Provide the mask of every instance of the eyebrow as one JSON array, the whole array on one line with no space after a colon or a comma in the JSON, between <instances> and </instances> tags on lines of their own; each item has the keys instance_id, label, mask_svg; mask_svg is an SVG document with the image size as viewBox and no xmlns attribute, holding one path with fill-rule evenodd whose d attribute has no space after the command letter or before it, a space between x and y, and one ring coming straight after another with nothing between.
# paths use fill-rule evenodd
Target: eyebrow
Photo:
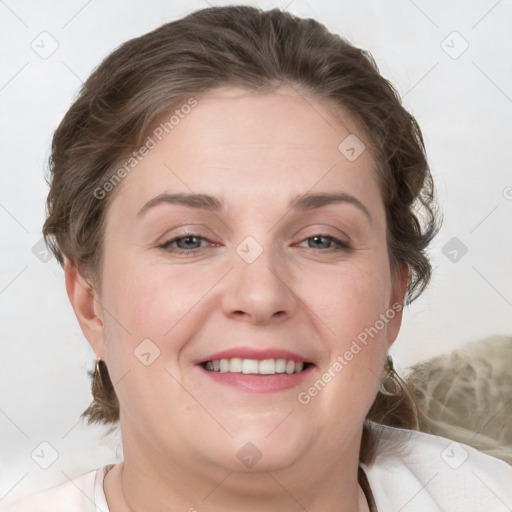
<instances>
[{"instance_id":1,"label":"eyebrow","mask_svg":"<svg viewBox=\"0 0 512 512\"><path fill-rule=\"evenodd\" d=\"M147 202L136 215L140 218L144 213L160 204L178 204L193 208L212 211L216 212L222 210L224 206L222 199L206 194L194 194L178 193L174 194L162 193ZM332 204L348 203L353 205L363 212L371 224L373 220L369 211L364 204L355 197L349 194L342 192L337 193L307 193L296 197L289 203L289 209L300 211L305 211L317 209Z\"/></svg>"},{"instance_id":2,"label":"eyebrow","mask_svg":"<svg viewBox=\"0 0 512 512\"><path fill-rule=\"evenodd\" d=\"M150 209L162 203L173 204L178 204L194 208L215 211L220 211L223 207L223 201L212 196L204 194L190 194L180 193L174 194L162 193L147 202L137 214L137 218L141 216Z\"/></svg>"},{"instance_id":3,"label":"eyebrow","mask_svg":"<svg viewBox=\"0 0 512 512\"><path fill-rule=\"evenodd\" d=\"M371 224L373 221L372 217L366 206L357 198L347 193L341 192L336 193L307 193L297 197L291 202L290 207L291 209L301 211L317 209L331 204L348 203L353 205L363 212L370 222Z\"/></svg>"}]
</instances>

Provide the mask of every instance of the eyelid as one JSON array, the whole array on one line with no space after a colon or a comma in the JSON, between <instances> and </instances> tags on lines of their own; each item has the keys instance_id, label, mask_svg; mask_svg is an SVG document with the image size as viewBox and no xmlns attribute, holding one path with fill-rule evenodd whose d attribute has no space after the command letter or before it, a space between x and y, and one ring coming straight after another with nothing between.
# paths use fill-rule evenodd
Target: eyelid
<instances>
[{"instance_id":1,"label":"eyelid","mask_svg":"<svg viewBox=\"0 0 512 512\"><path fill-rule=\"evenodd\" d=\"M323 223L322 224L314 223L297 230L293 236L293 237L297 237L303 230L310 230L314 232L310 235L301 235L302 238L308 238L312 236L326 236L334 238L338 238L342 237L341 241L342 241L348 244L352 244L352 238L344 231L332 225ZM334 230L340 235L335 235L324 231L327 230Z\"/></svg>"},{"instance_id":2,"label":"eyelid","mask_svg":"<svg viewBox=\"0 0 512 512\"><path fill-rule=\"evenodd\" d=\"M205 228L203 224L197 223L188 224L177 227L171 230L166 230L164 234L157 239L156 245L160 245L168 242L177 238L181 238L185 237L190 236L200 237L210 241L210 235L205 234L205 231L211 233L211 237L215 238L215 237L219 238L219 235L213 229L209 228Z\"/></svg>"},{"instance_id":3,"label":"eyelid","mask_svg":"<svg viewBox=\"0 0 512 512\"><path fill-rule=\"evenodd\" d=\"M197 238L204 241L208 244L213 245L219 245L213 242L208 238L204 236L197 233L187 232L188 233L179 234L174 236L167 240L167 239L160 244L158 244L158 247L166 249L172 244L179 240L186 238L191 237ZM200 248L192 249L187 251L179 248L174 249L178 251L191 252L196 251L202 249Z\"/></svg>"}]
</instances>

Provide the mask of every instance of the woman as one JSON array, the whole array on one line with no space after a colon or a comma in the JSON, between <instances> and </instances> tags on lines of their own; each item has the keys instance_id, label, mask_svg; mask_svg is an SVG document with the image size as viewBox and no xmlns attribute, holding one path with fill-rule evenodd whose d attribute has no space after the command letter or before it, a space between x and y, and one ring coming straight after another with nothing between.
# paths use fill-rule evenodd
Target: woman
<instances>
[{"instance_id":1,"label":"woman","mask_svg":"<svg viewBox=\"0 0 512 512\"><path fill-rule=\"evenodd\" d=\"M403 307L423 292L432 271L424 250L438 229L432 184L420 130L414 118L404 110L393 87L380 75L370 55L354 47L313 20L300 19L280 10L264 11L249 7L225 7L200 10L119 47L90 77L54 135L51 159L52 177L44 235L65 271L67 292L83 332L98 358L92 386L94 401L84 415L91 421L121 426L124 460L98 469L21 502L11 510L149 511L173 510L444 511L509 510L512 498L507 488L512 472L507 464L449 440L416 432L417 420L411 396L394 371L387 353L399 331Z\"/></svg>"}]
</instances>

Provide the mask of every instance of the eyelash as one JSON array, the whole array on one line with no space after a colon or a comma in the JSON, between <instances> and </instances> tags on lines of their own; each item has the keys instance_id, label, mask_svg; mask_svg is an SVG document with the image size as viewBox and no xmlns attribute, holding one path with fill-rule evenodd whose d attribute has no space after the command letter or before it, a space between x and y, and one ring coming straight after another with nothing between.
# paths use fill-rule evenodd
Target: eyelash
<instances>
[{"instance_id":1,"label":"eyelash","mask_svg":"<svg viewBox=\"0 0 512 512\"><path fill-rule=\"evenodd\" d=\"M182 251L183 253L193 255L204 248L197 248L188 250L177 248L169 248L172 243L188 238L196 238L202 240L207 240L207 238L191 233L176 237L158 246L169 252L173 252ZM322 234L319 233L304 239L304 241L319 237L325 238L337 244L337 247L333 247L325 249L320 249L321 252L327 252L350 251L353 249L351 245L330 235Z\"/></svg>"}]
</instances>

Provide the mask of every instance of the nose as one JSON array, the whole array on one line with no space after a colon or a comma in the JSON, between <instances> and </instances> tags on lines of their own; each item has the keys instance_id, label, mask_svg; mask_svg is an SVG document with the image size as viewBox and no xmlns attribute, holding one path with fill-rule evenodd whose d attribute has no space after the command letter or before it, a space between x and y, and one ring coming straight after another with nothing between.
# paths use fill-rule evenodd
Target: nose
<instances>
[{"instance_id":1,"label":"nose","mask_svg":"<svg viewBox=\"0 0 512 512\"><path fill-rule=\"evenodd\" d=\"M293 283L290 283L290 273L286 271L283 264L278 264L277 258L270 249L265 249L255 261L248 263L236 255L234 269L227 275L222 296L222 306L224 314L234 319L262 325L270 323L281 322L293 316L296 310L298 298L293 291Z\"/></svg>"}]
</instances>

